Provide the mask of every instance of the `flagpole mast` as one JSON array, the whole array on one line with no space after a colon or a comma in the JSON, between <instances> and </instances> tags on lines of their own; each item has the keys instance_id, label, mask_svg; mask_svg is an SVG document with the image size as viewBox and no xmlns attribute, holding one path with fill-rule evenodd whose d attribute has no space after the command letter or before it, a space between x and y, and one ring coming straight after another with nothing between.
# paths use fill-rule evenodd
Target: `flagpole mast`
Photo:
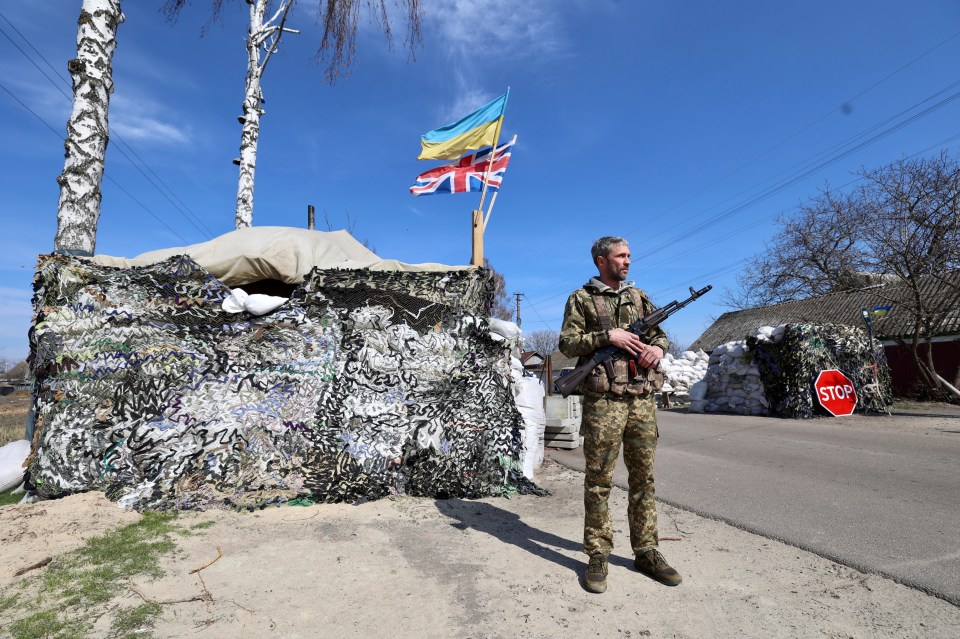
<instances>
[{"instance_id":1,"label":"flagpole mast","mask_svg":"<svg viewBox=\"0 0 960 639\"><path fill-rule=\"evenodd\" d=\"M472 253L471 266L483 266L484 258L483 238L489 214L484 219L483 206L489 179L493 166L502 125L503 116L509 95L510 88L508 87L499 119L497 124L494 141L491 151L490 158L485 176L479 205L472 213L471 234Z\"/></svg>"},{"instance_id":2,"label":"flagpole mast","mask_svg":"<svg viewBox=\"0 0 960 639\"><path fill-rule=\"evenodd\" d=\"M490 153L490 158L483 182L483 186L479 205L472 213L471 235L472 253L471 265L476 266L483 266L484 258L484 248L483 241L486 224L483 213L483 205L499 139L502 121L502 116L497 125L493 146Z\"/></svg>"},{"instance_id":3,"label":"flagpole mast","mask_svg":"<svg viewBox=\"0 0 960 639\"><path fill-rule=\"evenodd\" d=\"M501 131L502 117L498 122L496 129L495 136L488 164L483 183L483 187L481 193L481 198L477 209L482 210L490 176L495 159L497 146L499 141L499 136Z\"/></svg>"}]
</instances>

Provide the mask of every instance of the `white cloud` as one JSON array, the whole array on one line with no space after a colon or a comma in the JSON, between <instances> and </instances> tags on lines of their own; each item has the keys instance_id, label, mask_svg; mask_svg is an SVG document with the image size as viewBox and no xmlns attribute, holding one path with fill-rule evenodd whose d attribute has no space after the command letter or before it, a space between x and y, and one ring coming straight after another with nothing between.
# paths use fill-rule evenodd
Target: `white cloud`
<instances>
[{"instance_id":1,"label":"white cloud","mask_svg":"<svg viewBox=\"0 0 960 639\"><path fill-rule=\"evenodd\" d=\"M443 45L465 59L480 56L497 59L522 55L532 58L552 57L565 55L566 44L561 34L559 22L554 11L554 4L543 0L532 0L521 2L514 0L487 0L481 3L474 0L439 0L432 5L425 17L445 41Z\"/></svg>"},{"instance_id":2,"label":"white cloud","mask_svg":"<svg viewBox=\"0 0 960 639\"><path fill-rule=\"evenodd\" d=\"M454 121L475 110L501 94L505 87L479 88L478 81L483 75L477 71L481 64L525 64L530 66L549 65L572 54L554 4L545 0L531 0L520 2L513 0L437 0L425 14L425 27L431 31L425 38L437 38L428 46L436 46L447 52L452 66L449 77L456 89L454 102L445 106L439 118L445 123Z\"/></svg>"},{"instance_id":3,"label":"white cloud","mask_svg":"<svg viewBox=\"0 0 960 639\"><path fill-rule=\"evenodd\" d=\"M173 123L164 120L170 118L170 112L152 101L141 97L132 100L124 95L115 95L111 101L110 112L110 127L127 141L155 143L174 145L188 143L192 137L189 128L182 128Z\"/></svg>"}]
</instances>

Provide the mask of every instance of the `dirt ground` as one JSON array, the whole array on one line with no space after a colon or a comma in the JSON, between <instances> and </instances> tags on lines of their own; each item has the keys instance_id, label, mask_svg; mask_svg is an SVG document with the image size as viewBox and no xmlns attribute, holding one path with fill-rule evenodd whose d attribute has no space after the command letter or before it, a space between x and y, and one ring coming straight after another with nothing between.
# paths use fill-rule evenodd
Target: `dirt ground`
<instances>
[{"instance_id":1,"label":"dirt ground","mask_svg":"<svg viewBox=\"0 0 960 639\"><path fill-rule=\"evenodd\" d=\"M580 551L582 475L549 461L537 473L536 482L553 493L548 497L520 496L469 501L401 497L357 505L281 506L251 513L218 511L184 514L178 519L185 528L209 521L210 525L176 541L179 551L165 560L166 576L156 581L134 580L130 587L159 602L187 600L208 591L213 600L165 604L154 636L171 637L493 637L627 637L700 638L706 637L953 638L960 636L960 608L880 577L857 572L801 550L660 504L661 549L684 576L684 584L670 589L646 578L633 570L625 523L626 493L615 488L610 503L619 526L606 594L588 594L579 583L585 557ZM0 588L27 577L13 577L14 571L75 547L91 535L139 518L94 493L34 504L0 507ZM142 601L132 589L117 604L130 607Z\"/></svg>"}]
</instances>

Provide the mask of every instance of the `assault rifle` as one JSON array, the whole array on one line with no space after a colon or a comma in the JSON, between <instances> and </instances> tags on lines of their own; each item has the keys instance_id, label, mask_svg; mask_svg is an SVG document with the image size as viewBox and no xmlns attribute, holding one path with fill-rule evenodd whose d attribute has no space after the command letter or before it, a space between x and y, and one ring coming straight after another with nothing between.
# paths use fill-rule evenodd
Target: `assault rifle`
<instances>
[{"instance_id":1,"label":"assault rifle","mask_svg":"<svg viewBox=\"0 0 960 639\"><path fill-rule=\"evenodd\" d=\"M569 373L559 378L555 385L559 390L563 397L569 396L579 385L584 378L598 365L609 359L622 350L613 344L597 349L590 358L575 368ZM625 329L630 332L642 337L652 328L657 326L670 316L708 292L712 289L712 285L708 285L698 291L690 287L690 297L683 301L673 301L638 320Z\"/></svg>"}]
</instances>

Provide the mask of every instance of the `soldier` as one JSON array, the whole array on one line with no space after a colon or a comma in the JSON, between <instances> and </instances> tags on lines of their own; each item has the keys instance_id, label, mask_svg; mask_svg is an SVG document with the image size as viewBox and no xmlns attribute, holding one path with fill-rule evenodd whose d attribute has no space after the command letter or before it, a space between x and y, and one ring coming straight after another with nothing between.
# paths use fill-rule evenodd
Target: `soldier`
<instances>
[{"instance_id":1,"label":"soldier","mask_svg":"<svg viewBox=\"0 0 960 639\"><path fill-rule=\"evenodd\" d=\"M558 349L565 355L586 360L596 349L612 344L624 351L595 368L582 384L583 402L581 434L584 438L585 472L584 504L585 508L584 549L590 559L583 579L586 590L598 593L606 591L607 558L613 547L612 527L608 504L614 469L622 442L628 475L628 516L631 544L637 570L665 585L677 586L683 580L658 551L658 536L654 494L653 462L658 435L654 394L662 386L663 376L657 367L669 345L666 335L658 326L641 338L623 328L653 311L653 306L642 291L626 280L630 264L630 252L626 239L608 236L596 240L591 251L599 274L571 295L566 304Z\"/></svg>"}]
</instances>

